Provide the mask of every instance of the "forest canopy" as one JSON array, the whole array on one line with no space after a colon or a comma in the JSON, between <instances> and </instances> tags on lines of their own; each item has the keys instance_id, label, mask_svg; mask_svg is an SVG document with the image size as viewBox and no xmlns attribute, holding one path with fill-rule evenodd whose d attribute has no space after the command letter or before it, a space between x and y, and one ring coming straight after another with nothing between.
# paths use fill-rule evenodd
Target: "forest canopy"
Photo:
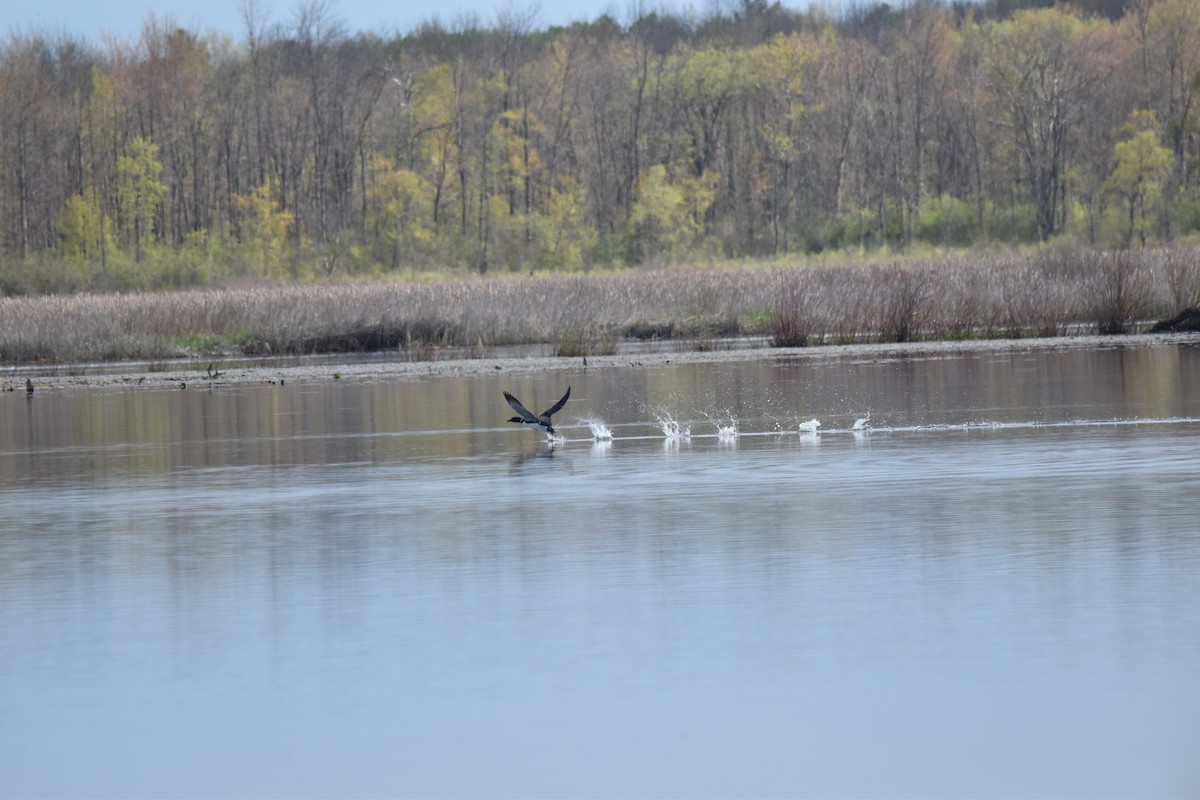
<instances>
[{"instance_id":1,"label":"forest canopy","mask_svg":"<svg viewBox=\"0 0 1200 800\"><path fill-rule=\"evenodd\" d=\"M430 23L394 38L346 30L324 2L298 5L288 22L266 27L249 16L239 39L147 18L139 39L96 44L66 35L10 34L0 45L0 294L133 289L424 273L570 272L597 268L796 255L1058 242L1123 247L1174 241L1200 232L1200 137L1195 100L1200 87L1200 0L1138 0L1047 5L1014 1L856 5L839 15L746 0L704 17L653 11L622 24L608 16L562 28L537 29L527 15L502 11L491 25Z\"/></svg>"}]
</instances>

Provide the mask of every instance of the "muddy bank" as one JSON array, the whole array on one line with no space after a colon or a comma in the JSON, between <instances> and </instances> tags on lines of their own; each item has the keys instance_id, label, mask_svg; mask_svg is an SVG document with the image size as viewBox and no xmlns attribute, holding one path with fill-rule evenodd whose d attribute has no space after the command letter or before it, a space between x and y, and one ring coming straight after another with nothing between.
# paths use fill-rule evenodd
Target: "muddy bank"
<instances>
[{"instance_id":1,"label":"muddy bank","mask_svg":"<svg viewBox=\"0 0 1200 800\"><path fill-rule=\"evenodd\" d=\"M587 357L554 357L550 356L454 358L412 362L384 356L367 357L355 356L261 360L229 359L224 361L192 360L124 364L31 366L5 369L0 377L0 391L26 394L28 378L36 391L61 391L79 388L177 389L184 390L248 384L296 385L332 381L395 381L454 376L513 375L555 371L569 373L617 368L640 369L674 365L760 359L776 360L942 358L973 354L1012 353L1044 349L1149 348L1183 344L1200 346L1200 334L1144 334L1123 336L1084 336L1010 340L889 344L874 343L774 349L761 343L731 345L698 351L683 349Z\"/></svg>"}]
</instances>

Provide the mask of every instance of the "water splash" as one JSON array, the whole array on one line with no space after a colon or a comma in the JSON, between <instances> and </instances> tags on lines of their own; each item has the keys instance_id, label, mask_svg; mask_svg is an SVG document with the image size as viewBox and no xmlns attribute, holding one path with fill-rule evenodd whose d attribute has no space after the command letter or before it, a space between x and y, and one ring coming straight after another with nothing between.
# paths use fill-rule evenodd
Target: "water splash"
<instances>
[{"instance_id":1,"label":"water splash","mask_svg":"<svg viewBox=\"0 0 1200 800\"><path fill-rule=\"evenodd\" d=\"M862 418L856 419L852 426L852 431L862 431L866 429L868 425L870 417L869 411L866 416Z\"/></svg>"},{"instance_id":2,"label":"water splash","mask_svg":"<svg viewBox=\"0 0 1200 800\"><path fill-rule=\"evenodd\" d=\"M604 422L597 420L582 420L589 426L594 441L601 442L609 442L613 440L614 436L613 432Z\"/></svg>"},{"instance_id":3,"label":"water splash","mask_svg":"<svg viewBox=\"0 0 1200 800\"><path fill-rule=\"evenodd\" d=\"M728 425L722 425L717 422L717 436L719 441L730 441L734 440L739 436L739 432L736 420L731 420Z\"/></svg>"},{"instance_id":4,"label":"water splash","mask_svg":"<svg viewBox=\"0 0 1200 800\"><path fill-rule=\"evenodd\" d=\"M660 415L656 415L658 424L668 442L690 441L691 436L690 427L683 425L678 421L668 415Z\"/></svg>"},{"instance_id":5,"label":"water splash","mask_svg":"<svg viewBox=\"0 0 1200 800\"><path fill-rule=\"evenodd\" d=\"M817 419L812 419L805 422L801 422L798 427L800 433L810 435L816 436L821 425L820 421Z\"/></svg>"}]
</instances>

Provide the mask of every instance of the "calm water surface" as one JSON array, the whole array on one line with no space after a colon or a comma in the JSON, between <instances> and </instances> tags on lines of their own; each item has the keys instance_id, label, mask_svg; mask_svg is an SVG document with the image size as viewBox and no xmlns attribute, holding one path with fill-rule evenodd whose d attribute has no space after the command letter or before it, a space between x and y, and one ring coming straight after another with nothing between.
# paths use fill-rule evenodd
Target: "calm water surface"
<instances>
[{"instance_id":1,"label":"calm water surface","mask_svg":"<svg viewBox=\"0 0 1200 800\"><path fill-rule=\"evenodd\" d=\"M1200 784L1200 348L1164 347L895 360L759 361L474 379L41 392L0 395L0 796L951 797L1197 797ZM501 388L542 409L572 385L557 444L508 424ZM612 429L613 441L594 441L589 421Z\"/></svg>"}]
</instances>

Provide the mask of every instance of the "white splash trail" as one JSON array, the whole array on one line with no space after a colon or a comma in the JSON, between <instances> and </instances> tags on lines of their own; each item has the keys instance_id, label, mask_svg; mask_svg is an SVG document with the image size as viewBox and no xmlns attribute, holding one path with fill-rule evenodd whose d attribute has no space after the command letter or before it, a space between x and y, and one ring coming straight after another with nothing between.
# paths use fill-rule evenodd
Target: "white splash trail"
<instances>
[{"instance_id":1,"label":"white splash trail","mask_svg":"<svg viewBox=\"0 0 1200 800\"><path fill-rule=\"evenodd\" d=\"M690 441L691 437L690 426L683 426L680 422L669 416L657 415L657 421L659 426L668 442Z\"/></svg>"},{"instance_id":2,"label":"white splash trail","mask_svg":"<svg viewBox=\"0 0 1200 800\"><path fill-rule=\"evenodd\" d=\"M891 433L975 432L980 431L1054 429L1059 428L1160 425L1191 424L1200 423L1200 418L1185 417L1155 418L1076 419L1053 421L1033 420L1000 422L1002 421L973 421L958 423L925 423L921 424L888 426L880 428L871 428L871 432Z\"/></svg>"},{"instance_id":3,"label":"white splash trail","mask_svg":"<svg viewBox=\"0 0 1200 800\"><path fill-rule=\"evenodd\" d=\"M582 421L587 424L591 431L593 440L598 441L612 441L614 437L613 431L603 421L587 419Z\"/></svg>"}]
</instances>

